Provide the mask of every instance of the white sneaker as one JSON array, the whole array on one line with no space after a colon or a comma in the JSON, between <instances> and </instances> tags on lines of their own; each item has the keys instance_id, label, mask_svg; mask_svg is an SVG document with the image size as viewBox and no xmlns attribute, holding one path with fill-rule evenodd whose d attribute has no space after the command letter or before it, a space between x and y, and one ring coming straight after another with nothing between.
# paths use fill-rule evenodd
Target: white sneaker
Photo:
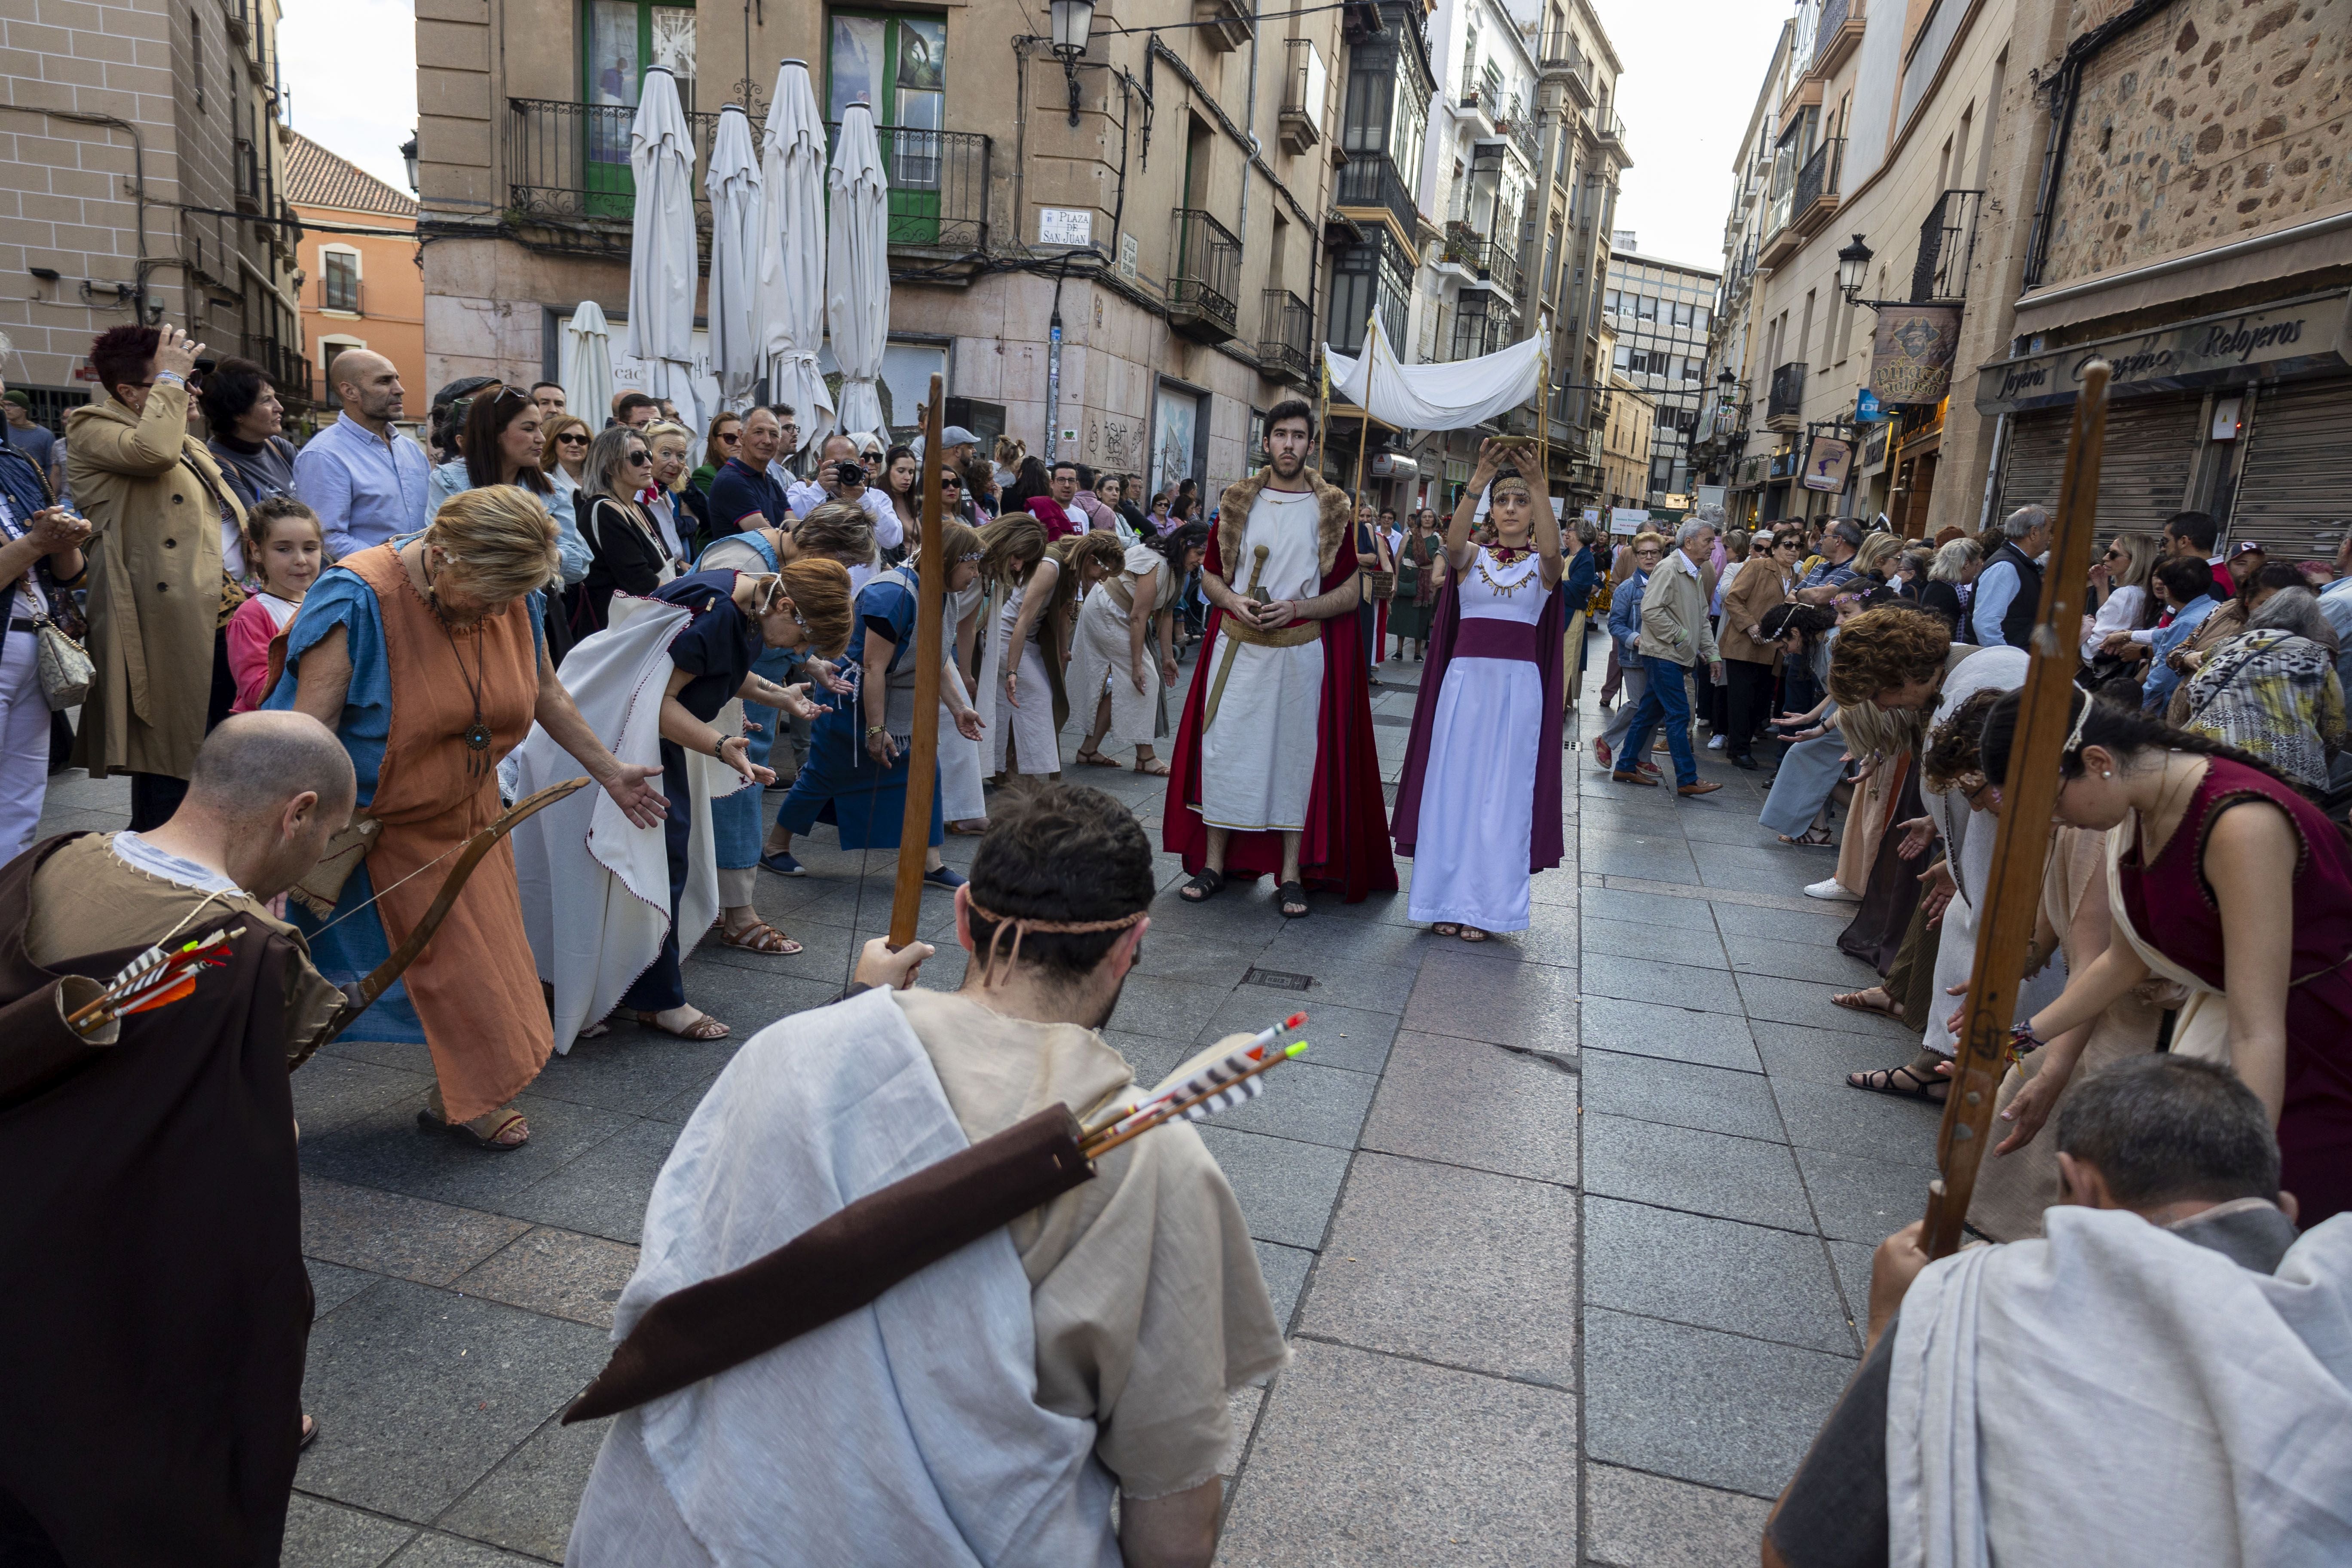
<instances>
[{"instance_id":1,"label":"white sneaker","mask_svg":"<svg viewBox=\"0 0 2352 1568\"><path fill-rule=\"evenodd\" d=\"M1707 750L1717 752L1724 751L1726 744L1726 737L1721 734L1717 734L1708 742Z\"/></svg>"},{"instance_id":2,"label":"white sneaker","mask_svg":"<svg viewBox=\"0 0 2352 1568\"><path fill-rule=\"evenodd\" d=\"M1832 878L1806 887L1802 890L1807 897L1828 901L1861 902L1860 896L1845 889Z\"/></svg>"}]
</instances>

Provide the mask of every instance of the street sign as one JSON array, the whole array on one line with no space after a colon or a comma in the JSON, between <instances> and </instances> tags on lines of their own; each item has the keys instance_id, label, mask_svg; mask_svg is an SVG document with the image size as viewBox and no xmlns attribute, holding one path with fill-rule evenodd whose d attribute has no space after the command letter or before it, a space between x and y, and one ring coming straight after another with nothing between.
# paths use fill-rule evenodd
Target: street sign
<instances>
[{"instance_id":1,"label":"street sign","mask_svg":"<svg viewBox=\"0 0 2352 1568\"><path fill-rule=\"evenodd\" d=\"M1085 247L1091 244L1092 209L1070 209L1042 207L1039 211L1038 244L1045 245Z\"/></svg>"}]
</instances>

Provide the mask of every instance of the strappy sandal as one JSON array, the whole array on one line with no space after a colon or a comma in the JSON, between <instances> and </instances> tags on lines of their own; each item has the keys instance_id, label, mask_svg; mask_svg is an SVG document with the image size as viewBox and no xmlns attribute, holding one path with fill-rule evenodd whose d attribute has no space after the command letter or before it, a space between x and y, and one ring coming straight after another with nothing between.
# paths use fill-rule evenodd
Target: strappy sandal
<instances>
[{"instance_id":1,"label":"strappy sandal","mask_svg":"<svg viewBox=\"0 0 2352 1568\"><path fill-rule=\"evenodd\" d=\"M1305 918L1310 911L1306 900L1304 885L1297 880L1281 883L1277 889L1277 911L1286 919Z\"/></svg>"},{"instance_id":2,"label":"strappy sandal","mask_svg":"<svg viewBox=\"0 0 2352 1568\"><path fill-rule=\"evenodd\" d=\"M1814 827L1807 830L1803 835L1795 837L1778 835L1780 842L1785 846L1801 847L1832 847L1832 837L1826 827Z\"/></svg>"},{"instance_id":3,"label":"strappy sandal","mask_svg":"<svg viewBox=\"0 0 2352 1568\"><path fill-rule=\"evenodd\" d=\"M428 1107L418 1110L416 1120L420 1130L429 1133L444 1133L477 1148L491 1152L508 1152L521 1148L529 1140L529 1129L523 1113L508 1109L487 1134L477 1131L468 1123L449 1121ZM503 1134L519 1124L523 1125L524 1138L512 1142L501 1142Z\"/></svg>"},{"instance_id":4,"label":"strappy sandal","mask_svg":"<svg viewBox=\"0 0 2352 1568\"><path fill-rule=\"evenodd\" d=\"M1925 1078L1907 1064L1897 1068L1849 1074L1846 1080L1848 1086L1864 1091L1913 1099L1940 1106L1945 1102L1946 1094L1930 1090L1948 1090L1948 1079Z\"/></svg>"},{"instance_id":5,"label":"strappy sandal","mask_svg":"<svg viewBox=\"0 0 2352 1568\"><path fill-rule=\"evenodd\" d=\"M764 921L755 921L739 931L730 932L721 929L719 938L721 945L766 954L791 955L803 951L802 944L780 932Z\"/></svg>"},{"instance_id":6,"label":"strappy sandal","mask_svg":"<svg viewBox=\"0 0 2352 1568\"><path fill-rule=\"evenodd\" d=\"M315 1442L320 1433L320 1425L314 1415L305 1413L301 1417L298 1445L298 1452L307 1449Z\"/></svg>"},{"instance_id":7,"label":"strappy sandal","mask_svg":"<svg viewBox=\"0 0 2352 1568\"><path fill-rule=\"evenodd\" d=\"M1202 903L1213 897L1224 888L1226 880L1222 872L1213 868L1205 868L1186 882L1180 890L1180 897L1188 902Z\"/></svg>"},{"instance_id":8,"label":"strappy sandal","mask_svg":"<svg viewBox=\"0 0 2352 1568\"><path fill-rule=\"evenodd\" d=\"M1163 760L1155 757L1149 762L1139 760L1133 764L1135 772L1151 776L1163 777L1169 776L1171 770L1169 764Z\"/></svg>"},{"instance_id":9,"label":"strappy sandal","mask_svg":"<svg viewBox=\"0 0 2352 1568\"><path fill-rule=\"evenodd\" d=\"M716 1041L729 1037L731 1031L728 1026L705 1012L682 1029L672 1029L660 1025L655 1013L639 1011L634 1016L641 1026L685 1040L696 1042Z\"/></svg>"},{"instance_id":10,"label":"strappy sandal","mask_svg":"<svg viewBox=\"0 0 2352 1568\"><path fill-rule=\"evenodd\" d=\"M1872 986L1860 991L1832 994L1831 998L1833 1005L1846 1009L1885 1016L1902 1022L1902 1010L1882 986ZM1874 992L1887 999L1885 1005L1872 1004L1862 999Z\"/></svg>"},{"instance_id":11,"label":"strappy sandal","mask_svg":"<svg viewBox=\"0 0 2352 1568\"><path fill-rule=\"evenodd\" d=\"M1074 754L1074 762L1085 765L1117 768L1123 766L1115 760L1104 755L1098 751L1080 750Z\"/></svg>"}]
</instances>

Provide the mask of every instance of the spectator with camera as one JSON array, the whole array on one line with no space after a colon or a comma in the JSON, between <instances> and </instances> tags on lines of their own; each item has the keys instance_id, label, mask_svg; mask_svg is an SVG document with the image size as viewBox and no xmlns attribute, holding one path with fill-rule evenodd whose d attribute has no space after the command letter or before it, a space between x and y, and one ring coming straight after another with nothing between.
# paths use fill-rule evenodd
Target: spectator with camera
<instances>
[{"instance_id":1,"label":"spectator with camera","mask_svg":"<svg viewBox=\"0 0 2352 1568\"><path fill-rule=\"evenodd\" d=\"M860 459L856 441L850 437L837 433L828 437L822 446L816 479L793 485L785 497L793 517L803 517L828 501L842 500L858 504L874 522L876 543L885 552L897 549L905 542L904 529L897 512L880 488L879 476L870 471Z\"/></svg>"}]
</instances>

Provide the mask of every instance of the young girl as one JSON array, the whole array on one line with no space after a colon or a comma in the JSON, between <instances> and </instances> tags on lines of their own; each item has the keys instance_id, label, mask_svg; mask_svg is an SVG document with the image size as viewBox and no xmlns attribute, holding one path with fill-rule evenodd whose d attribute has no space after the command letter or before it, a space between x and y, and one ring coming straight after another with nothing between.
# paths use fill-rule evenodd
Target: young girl
<instances>
[{"instance_id":1,"label":"young girl","mask_svg":"<svg viewBox=\"0 0 2352 1568\"><path fill-rule=\"evenodd\" d=\"M247 557L255 566L258 587L233 615L226 629L227 652L237 693L231 711L253 711L267 694L269 681L269 649L275 637L289 625L324 563L322 530L310 508L289 495L261 500L247 515Z\"/></svg>"}]
</instances>

